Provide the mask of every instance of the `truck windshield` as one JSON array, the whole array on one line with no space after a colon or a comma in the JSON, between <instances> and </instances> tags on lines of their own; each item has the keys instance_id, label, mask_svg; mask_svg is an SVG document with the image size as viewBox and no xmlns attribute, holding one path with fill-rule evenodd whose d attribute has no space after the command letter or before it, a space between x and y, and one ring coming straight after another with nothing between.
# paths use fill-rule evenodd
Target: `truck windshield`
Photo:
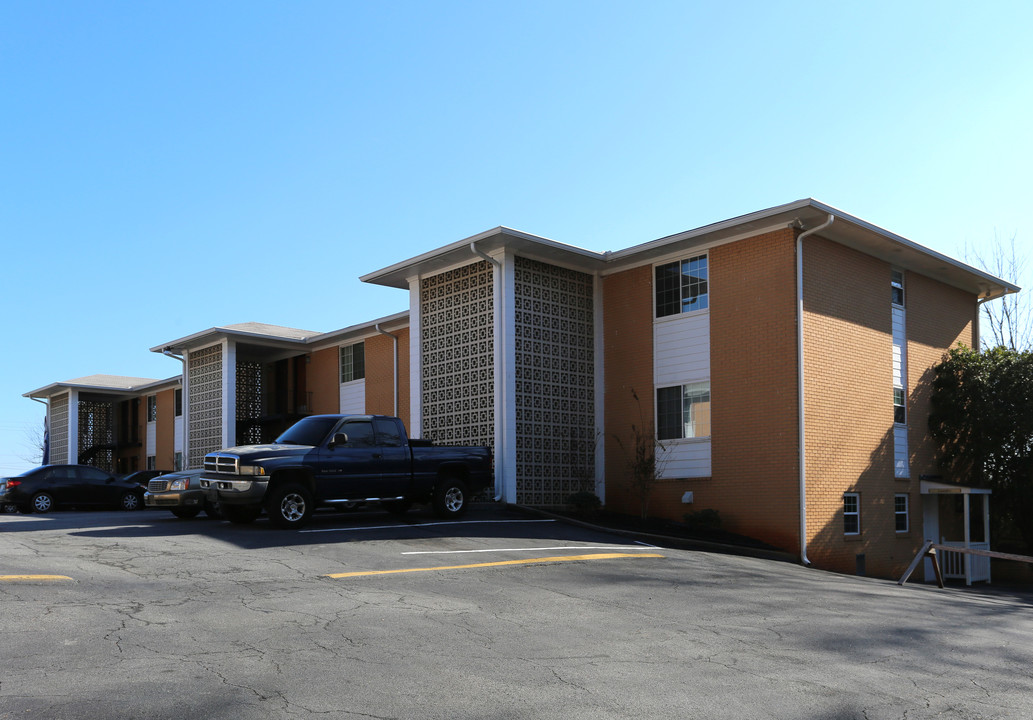
<instances>
[{"instance_id":1,"label":"truck windshield","mask_svg":"<svg viewBox=\"0 0 1033 720\"><path fill-rule=\"evenodd\" d=\"M281 444L319 446L327 436L340 418L329 416L315 416L302 419L278 437L275 442Z\"/></svg>"}]
</instances>

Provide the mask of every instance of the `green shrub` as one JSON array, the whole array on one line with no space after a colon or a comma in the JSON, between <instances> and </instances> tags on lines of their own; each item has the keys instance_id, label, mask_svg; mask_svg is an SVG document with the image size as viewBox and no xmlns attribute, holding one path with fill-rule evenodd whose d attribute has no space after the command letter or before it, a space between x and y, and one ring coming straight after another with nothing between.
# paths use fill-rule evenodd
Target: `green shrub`
<instances>
[{"instance_id":1,"label":"green shrub","mask_svg":"<svg viewBox=\"0 0 1033 720\"><path fill-rule=\"evenodd\" d=\"M713 509L702 509L704 510L695 511L684 515L684 522L689 530L702 532L709 531L720 530L722 522L718 511Z\"/></svg>"},{"instance_id":2,"label":"green shrub","mask_svg":"<svg viewBox=\"0 0 1033 720\"><path fill-rule=\"evenodd\" d=\"M601 508L601 500L597 495L589 491L581 491L572 494L567 498L567 502L573 511L579 514L591 514L597 511Z\"/></svg>"}]
</instances>

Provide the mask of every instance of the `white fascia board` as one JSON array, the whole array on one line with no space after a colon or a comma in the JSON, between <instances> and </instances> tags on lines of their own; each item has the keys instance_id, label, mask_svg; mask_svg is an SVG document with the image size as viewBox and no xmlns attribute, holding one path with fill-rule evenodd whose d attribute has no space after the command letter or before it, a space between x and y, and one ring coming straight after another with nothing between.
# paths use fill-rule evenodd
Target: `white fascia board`
<instances>
[{"instance_id":1,"label":"white fascia board","mask_svg":"<svg viewBox=\"0 0 1033 720\"><path fill-rule=\"evenodd\" d=\"M465 258L450 257L461 253L472 258L478 257L469 249L471 244L477 245L479 250L488 254L501 248L513 246L519 252L521 246L539 248L546 252L557 253L578 257L588 262L599 263L605 259L604 254L527 233L503 226L495 228L449 244L360 277L360 281L404 289L408 287L408 279L431 272L438 273L445 267L465 264Z\"/></svg>"},{"instance_id":2,"label":"white fascia board","mask_svg":"<svg viewBox=\"0 0 1033 720\"><path fill-rule=\"evenodd\" d=\"M262 341L260 344L272 347L292 347L303 348L308 338L299 339L261 333L237 330L223 327L213 327L173 341L150 348L151 352L161 353L165 350L182 353L184 349L196 349L214 344L228 339L241 340L253 339Z\"/></svg>"},{"instance_id":3,"label":"white fascia board","mask_svg":"<svg viewBox=\"0 0 1033 720\"><path fill-rule=\"evenodd\" d=\"M379 334L376 329L377 324L387 331L402 329L409 326L410 311L406 310L374 320L350 326L318 335L306 340L307 351L313 352L344 343L356 341Z\"/></svg>"},{"instance_id":4,"label":"white fascia board","mask_svg":"<svg viewBox=\"0 0 1033 720\"><path fill-rule=\"evenodd\" d=\"M129 396L156 391L164 386L172 387L178 385L182 381L178 375L164 380L158 380L140 385L128 386L115 386L65 382L52 383L36 390L21 395L27 398L46 398L64 393L74 389L81 392Z\"/></svg>"}]
</instances>

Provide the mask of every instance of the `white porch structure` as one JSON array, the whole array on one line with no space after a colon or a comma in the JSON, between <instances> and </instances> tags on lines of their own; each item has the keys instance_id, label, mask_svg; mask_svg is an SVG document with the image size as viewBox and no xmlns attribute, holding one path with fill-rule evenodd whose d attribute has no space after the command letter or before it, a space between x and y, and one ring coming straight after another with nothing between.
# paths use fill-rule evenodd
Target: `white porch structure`
<instances>
[{"instance_id":1,"label":"white porch structure","mask_svg":"<svg viewBox=\"0 0 1033 720\"><path fill-rule=\"evenodd\" d=\"M967 487L928 480L921 480L921 491L923 506L923 523L925 540L947 546L990 551L989 522L989 497L992 491L988 489ZM941 550L938 556L944 578L964 579L967 585L982 581L990 583L990 558ZM982 534L973 539L972 526L972 495L980 496ZM935 579L931 561L927 558L924 562L925 581L930 582ZM962 507L960 517L955 506L958 500L950 501L951 497L960 498Z\"/></svg>"}]
</instances>

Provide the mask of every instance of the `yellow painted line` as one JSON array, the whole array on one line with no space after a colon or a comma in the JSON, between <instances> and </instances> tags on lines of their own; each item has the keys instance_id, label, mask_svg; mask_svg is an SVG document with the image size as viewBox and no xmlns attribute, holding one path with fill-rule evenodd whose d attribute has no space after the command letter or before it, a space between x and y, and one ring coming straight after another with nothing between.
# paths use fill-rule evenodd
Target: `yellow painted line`
<instances>
[{"instance_id":1,"label":"yellow painted line","mask_svg":"<svg viewBox=\"0 0 1033 720\"><path fill-rule=\"evenodd\" d=\"M464 569L546 563L627 558L662 558L666 556L655 554L627 553L607 553L600 554L545 557L460 565L373 571L363 571L344 573L334 573L323 576L333 579L364 576Z\"/></svg>"},{"instance_id":2,"label":"yellow painted line","mask_svg":"<svg viewBox=\"0 0 1033 720\"><path fill-rule=\"evenodd\" d=\"M60 575L0 575L0 582L5 581L72 581L71 577Z\"/></svg>"}]
</instances>

